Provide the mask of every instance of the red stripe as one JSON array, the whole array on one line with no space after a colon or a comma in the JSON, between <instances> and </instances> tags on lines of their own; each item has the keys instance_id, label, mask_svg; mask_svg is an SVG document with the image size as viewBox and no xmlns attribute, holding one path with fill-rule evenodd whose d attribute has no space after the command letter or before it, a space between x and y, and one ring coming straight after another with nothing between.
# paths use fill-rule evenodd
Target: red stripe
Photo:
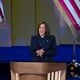
<instances>
[{"instance_id":1,"label":"red stripe","mask_svg":"<svg viewBox=\"0 0 80 80\"><path fill-rule=\"evenodd\" d=\"M68 16L70 19L72 23L76 29L77 30L79 30L80 28L79 26L70 12L63 0L59 0L59 2Z\"/></svg>"},{"instance_id":2,"label":"red stripe","mask_svg":"<svg viewBox=\"0 0 80 80\"><path fill-rule=\"evenodd\" d=\"M79 17L80 17L80 11L75 2L73 1L75 0L69 0L76 12Z\"/></svg>"}]
</instances>

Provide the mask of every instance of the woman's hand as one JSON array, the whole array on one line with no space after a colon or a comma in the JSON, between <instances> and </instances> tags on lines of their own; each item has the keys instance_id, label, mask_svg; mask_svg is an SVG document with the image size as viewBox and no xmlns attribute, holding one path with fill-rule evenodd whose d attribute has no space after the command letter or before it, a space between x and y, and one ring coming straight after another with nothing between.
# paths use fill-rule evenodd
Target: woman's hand
<instances>
[{"instance_id":1,"label":"woman's hand","mask_svg":"<svg viewBox=\"0 0 80 80\"><path fill-rule=\"evenodd\" d=\"M44 49L40 49L36 51L37 55L38 56L42 57L44 52L45 52Z\"/></svg>"}]
</instances>

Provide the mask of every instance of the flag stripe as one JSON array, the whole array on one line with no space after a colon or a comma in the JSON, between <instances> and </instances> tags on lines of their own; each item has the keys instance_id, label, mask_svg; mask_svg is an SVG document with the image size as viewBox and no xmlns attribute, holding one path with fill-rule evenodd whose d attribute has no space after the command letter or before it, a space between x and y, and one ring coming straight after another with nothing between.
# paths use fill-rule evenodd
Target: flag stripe
<instances>
[{"instance_id":1,"label":"flag stripe","mask_svg":"<svg viewBox=\"0 0 80 80\"><path fill-rule=\"evenodd\" d=\"M0 17L2 14L1 8L0 7Z\"/></svg>"},{"instance_id":2,"label":"flag stripe","mask_svg":"<svg viewBox=\"0 0 80 80\"><path fill-rule=\"evenodd\" d=\"M74 0L76 4L80 11L80 0Z\"/></svg>"},{"instance_id":3,"label":"flag stripe","mask_svg":"<svg viewBox=\"0 0 80 80\"><path fill-rule=\"evenodd\" d=\"M3 7L2 0L0 0L0 22L3 22L5 19L4 11Z\"/></svg>"},{"instance_id":4,"label":"flag stripe","mask_svg":"<svg viewBox=\"0 0 80 80\"><path fill-rule=\"evenodd\" d=\"M3 16L5 16L4 13L2 2L1 0L0 1L0 6Z\"/></svg>"},{"instance_id":5,"label":"flag stripe","mask_svg":"<svg viewBox=\"0 0 80 80\"><path fill-rule=\"evenodd\" d=\"M74 1L75 0L71 1L73 0L70 0L71 5L72 5L76 12L79 18L80 18L80 11L75 2Z\"/></svg>"},{"instance_id":6,"label":"flag stripe","mask_svg":"<svg viewBox=\"0 0 80 80\"><path fill-rule=\"evenodd\" d=\"M70 11L66 5L63 0L59 0L59 2L62 7L68 16L74 26L77 30L80 29L79 24L78 25L75 19ZM64 0L66 1L68 0ZM69 6L69 5L68 4L68 6Z\"/></svg>"},{"instance_id":7,"label":"flag stripe","mask_svg":"<svg viewBox=\"0 0 80 80\"><path fill-rule=\"evenodd\" d=\"M75 20L76 20L77 24L79 24L80 27L80 19L74 9L69 1L70 0L64 0L64 2L71 13Z\"/></svg>"}]
</instances>

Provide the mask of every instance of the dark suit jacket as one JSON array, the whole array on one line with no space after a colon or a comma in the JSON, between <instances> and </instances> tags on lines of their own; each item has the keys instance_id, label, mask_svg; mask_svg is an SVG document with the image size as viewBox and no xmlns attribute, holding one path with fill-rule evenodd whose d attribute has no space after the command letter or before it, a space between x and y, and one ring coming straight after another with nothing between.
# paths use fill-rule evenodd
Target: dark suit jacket
<instances>
[{"instance_id":1,"label":"dark suit jacket","mask_svg":"<svg viewBox=\"0 0 80 80\"><path fill-rule=\"evenodd\" d=\"M39 37L41 36L35 35L37 36L32 36L31 39L31 46L33 58L33 61L38 61L42 62L43 61L47 62L50 61L51 62L53 57L56 53L56 45L55 36L49 35L50 36L46 36L43 38ZM36 50L41 49L43 48L45 50L45 54L44 52L42 59L40 56L37 56Z\"/></svg>"}]
</instances>

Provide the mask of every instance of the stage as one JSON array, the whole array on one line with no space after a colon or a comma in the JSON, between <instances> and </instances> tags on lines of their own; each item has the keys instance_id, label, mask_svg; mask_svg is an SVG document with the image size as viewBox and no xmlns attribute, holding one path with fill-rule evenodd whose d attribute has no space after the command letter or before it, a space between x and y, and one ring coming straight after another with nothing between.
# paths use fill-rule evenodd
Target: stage
<instances>
[{"instance_id":1,"label":"stage","mask_svg":"<svg viewBox=\"0 0 80 80\"><path fill-rule=\"evenodd\" d=\"M3 80L10 80L10 64L8 63L13 62L21 62L19 61L24 62L32 62L32 59L31 50L30 46L13 46L11 47L0 47L0 79ZM73 59L73 46L71 45L60 45L58 46L57 47L57 56L56 54L53 58L53 62L60 62L71 63ZM77 45L76 48L76 54L77 52L76 57L77 61L80 62L80 57L79 59L80 55L80 51L79 48L80 50L80 45ZM67 77L67 80L79 80L80 78L75 78Z\"/></svg>"}]
</instances>

